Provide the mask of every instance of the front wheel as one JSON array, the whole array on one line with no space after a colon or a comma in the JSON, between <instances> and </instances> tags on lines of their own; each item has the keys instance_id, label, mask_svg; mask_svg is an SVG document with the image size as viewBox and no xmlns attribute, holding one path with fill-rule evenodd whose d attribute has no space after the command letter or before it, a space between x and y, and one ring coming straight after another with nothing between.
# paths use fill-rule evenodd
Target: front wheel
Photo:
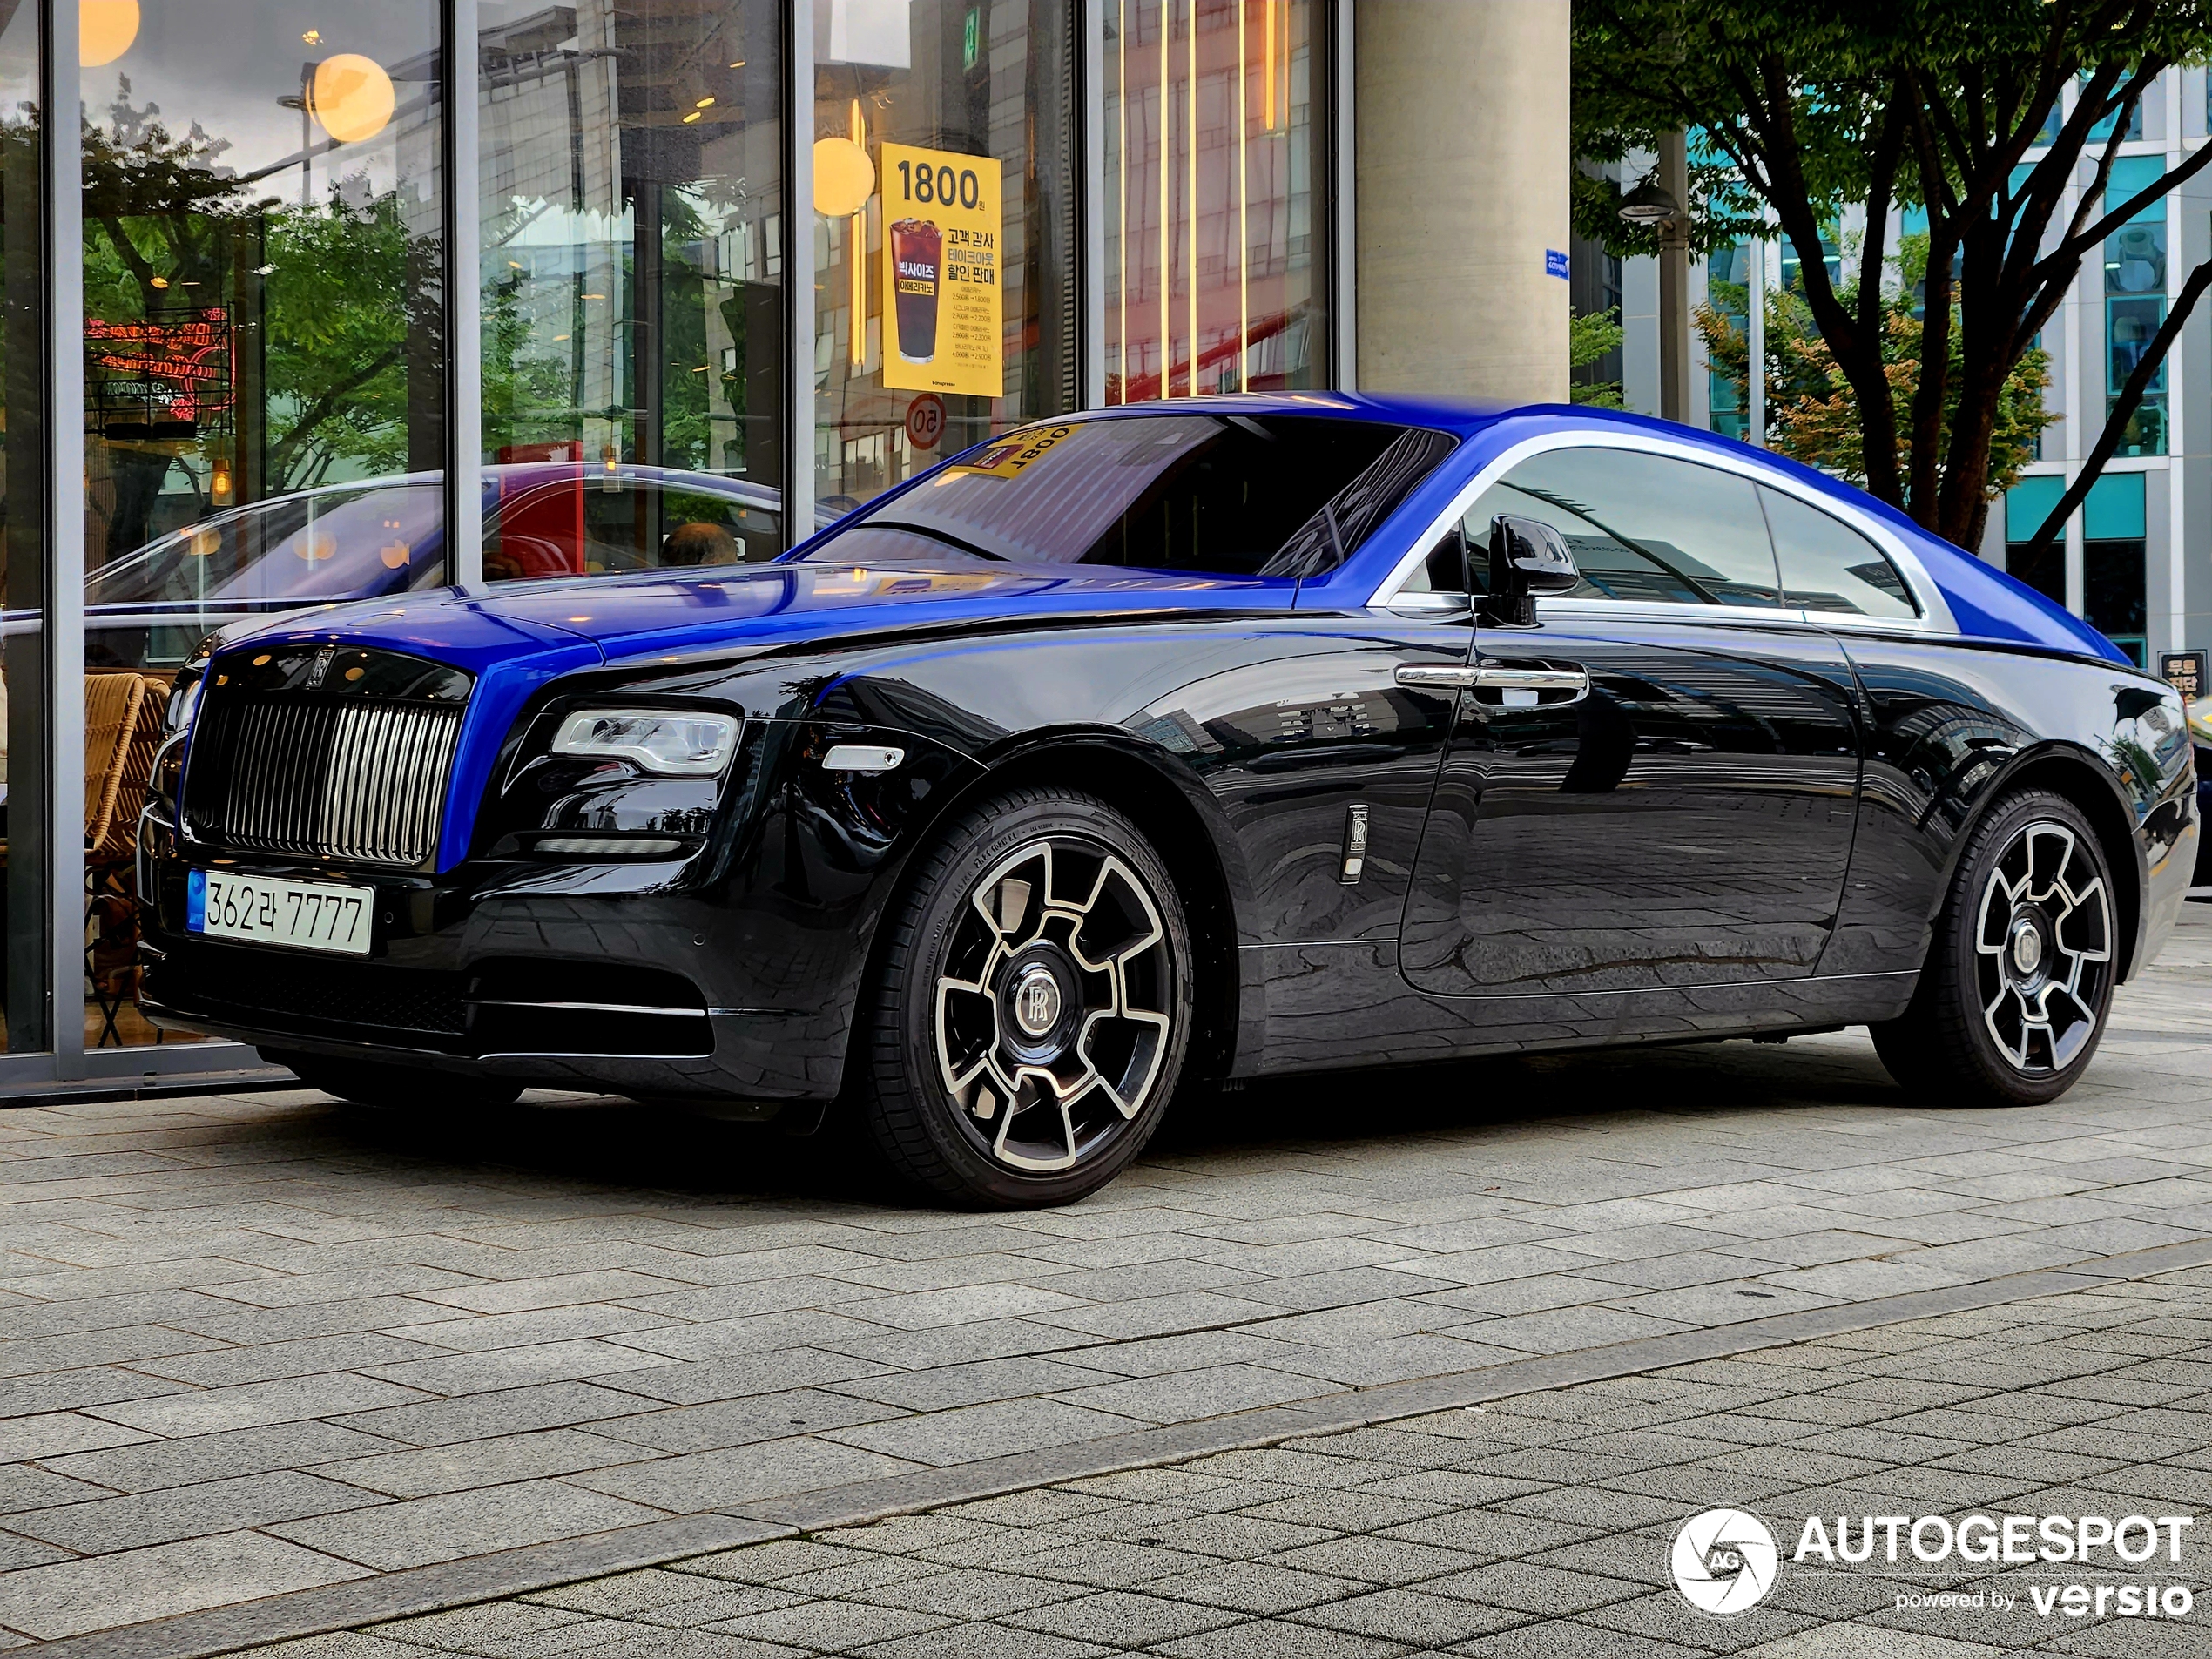
<instances>
[{"instance_id":1,"label":"front wheel","mask_svg":"<svg viewBox=\"0 0 2212 1659\"><path fill-rule=\"evenodd\" d=\"M1930 1104L1993 1105L2041 1103L2062 1096L2086 1070L2106 1025L2115 974L2118 910L2105 853L2083 814L2070 802L2049 791L2023 790L1998 803L1974 831L1959 861L1912 1004L1902 1018L1872 1028L1877 1050L1893 1078Z\"/></svg>"},{"instance_id":2,"label":"front wheel","mask_svg":"<svg viewBox=\"0 0 2212 1659\"><path fill-rule=\"evenodd\" d=\"M900 909L894 914L855 1057L861 1112L878 1150L906 1183L961 1203L1006 1208L1068 1203L1098 1190L1136 1157L1157 1128L1183 1067L1192 1009L1191 950L1184 914L1163 863L1135 825L1108 804L1069 789L1035 787L1008 792L961 816L922 860Z\"/></svg>"}]
</instances>

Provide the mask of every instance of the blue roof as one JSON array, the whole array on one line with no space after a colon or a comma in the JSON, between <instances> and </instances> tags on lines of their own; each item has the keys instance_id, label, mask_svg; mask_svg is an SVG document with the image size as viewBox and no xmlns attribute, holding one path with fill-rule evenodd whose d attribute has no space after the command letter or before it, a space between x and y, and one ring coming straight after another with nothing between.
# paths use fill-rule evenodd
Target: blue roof
<instances>
[{"instance_id":1,"label":"blue roof","mask_svg":"<svg viewBox=\"0 0 2212 1659\"><path fill-rule=\"evenodd\" d=\"M1188 405L1227 413L1335 413L1343 417L1415 423L1450 432L1465 441L1509 421L1519 436L1550 425L1570 427L1608 426L1642 432L1740 461L1748 458L1880 523L1912 550L1944 596L1962 636L2091 655L2133 667L2133 659L2096 629L2038 591L1920 525L1902 511L1861 489L1782 455L1752 448L1738 441L1656 417L1570 404L1494 406L1466 401L1351 393L1318 393L1190 400ZM1158 404L1130 407L1158 409Z\"/></svg>"}]
</instances>

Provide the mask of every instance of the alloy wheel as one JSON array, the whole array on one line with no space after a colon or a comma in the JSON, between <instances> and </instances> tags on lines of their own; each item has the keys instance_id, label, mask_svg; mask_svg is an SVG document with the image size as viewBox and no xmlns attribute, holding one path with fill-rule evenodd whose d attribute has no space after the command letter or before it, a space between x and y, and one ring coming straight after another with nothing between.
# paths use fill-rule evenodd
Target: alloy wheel
<instances>
[{"instance_id":1,"label":"alloy wheel","mask_svg":"<svg viewBox=\"0 0 2212 1659\"><path fill-rule=\"evenodd\" d=\"M2026 1076L2047 1076L2067 1069L2096 1034L2111 970L2113 934L2108 885L2074 828L2055 821L2039 819L2020 829L1990 872L1981 898L1975 934L1977 985L1984 1023L1999 1052L2015 1070Z\"/></svg>"},{"instance_id":2,"label":"alloy wheel","mask_svg":"<svg viewBox=\"0 0 2212 1659\"><path fill-rule=\"evenodd\" d=\"M1109 849L1082 836L1055 834L1028 842L1001 860L974 884L953 927L935 986L934 1043L940 1075L966 1136L1006 1168L1029 1173L1063 1170L1098 1156L1150 1104L1170 1042L1177 993L1173 957L1158 904L1136 873Z\"/></svg>"}]
</instances>

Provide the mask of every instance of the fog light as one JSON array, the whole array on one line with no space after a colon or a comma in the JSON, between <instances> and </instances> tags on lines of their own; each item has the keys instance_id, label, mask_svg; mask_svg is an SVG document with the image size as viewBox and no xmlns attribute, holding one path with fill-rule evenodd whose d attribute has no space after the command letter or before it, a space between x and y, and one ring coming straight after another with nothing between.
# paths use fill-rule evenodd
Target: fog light
<instances>
[{"instance_id":1,"label":"fog light","mask_svg":"<svg viewBox=\"0 0 2212 1659\"><path fill-rule=\"evenodd\" d=\"M639 836L591 836L588 837L542 837L534 843L533 851L539 854L610 857L662 857L682 852L684 842L670 838Z\"/></svg>"}]
</instances>

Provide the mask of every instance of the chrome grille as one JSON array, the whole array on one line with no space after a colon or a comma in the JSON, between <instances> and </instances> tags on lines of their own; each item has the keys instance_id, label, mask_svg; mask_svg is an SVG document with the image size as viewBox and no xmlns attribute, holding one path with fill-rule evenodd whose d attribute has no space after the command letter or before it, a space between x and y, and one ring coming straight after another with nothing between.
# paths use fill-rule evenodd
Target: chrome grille
<instances>
[{"instance_id":1,"label":"chrome grille","mask_svg":"<svg viewBox=\"0 0 2212 1659\"><path fill-rule=\"evenodd\" d=\"M242 851L328 858L348 862L413 867L434 855L464 710L458 701L326 693L317 685L296 691L265 685L214 692L204 703L192 740L183 805L191 831L201 841Z\"/></svg>"},{"instance_id":2,"label":"chrome grille","mask_svg":"<svg viewBox=\"0 0 2212 1659\"><path fill-rule=\"evenodd\" d=\"M321 809L322 842L334 855L344 860L419 863L435 853L444 793L462 718L458 708L422 709L390 705L365 705L340 708Z\"/></svg>"}]
</instances>

